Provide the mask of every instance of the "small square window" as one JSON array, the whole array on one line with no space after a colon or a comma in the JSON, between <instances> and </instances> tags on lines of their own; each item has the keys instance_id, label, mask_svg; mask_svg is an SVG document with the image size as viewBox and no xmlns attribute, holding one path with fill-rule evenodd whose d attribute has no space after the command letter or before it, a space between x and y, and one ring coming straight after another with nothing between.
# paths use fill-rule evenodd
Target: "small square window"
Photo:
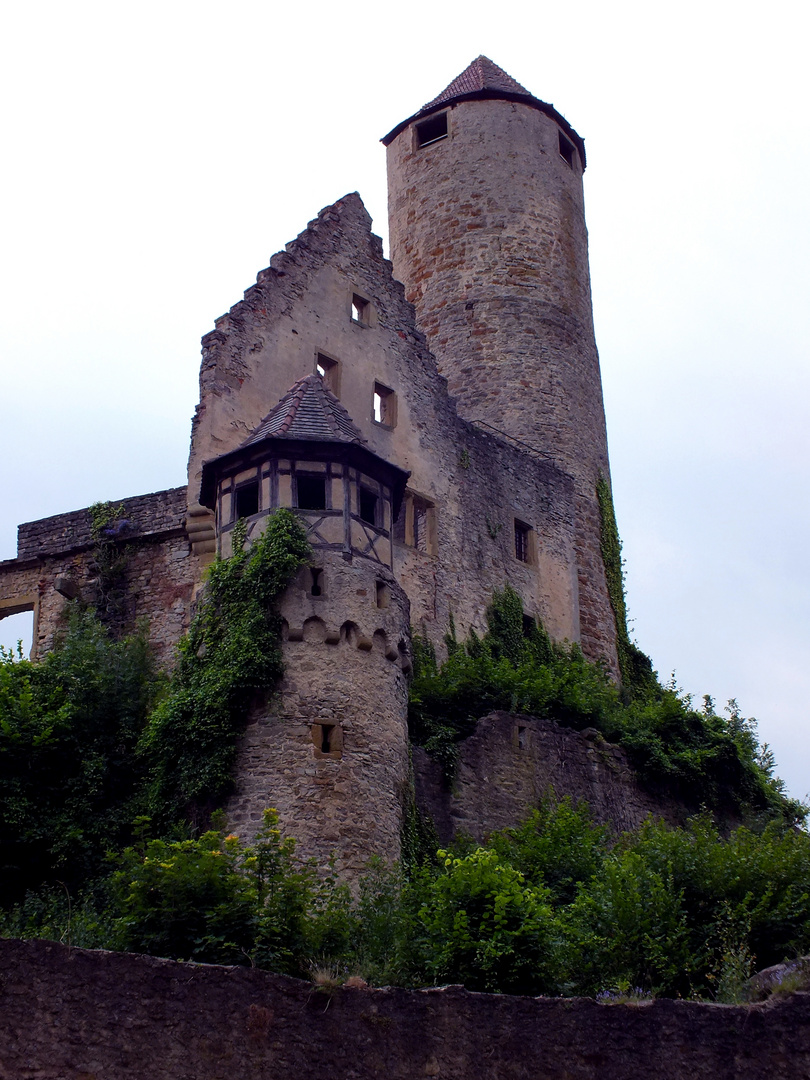
<instances>
[{"instance_id":1,"label":"small square window","mask_svg":"<svg viewBox=\"0 0 810 1080\"><path fill-rule=\"evenodd\" d=\"M359 515L362 520L372 525L377 526L377 521L379 500L378 495L361 486L359 494Z\"/></svg>"},{"instance_id":2,"label":"small square window","mask_svg":"<svg viewBox=\"0 0 810 1080\"><path fill-rule=\"evenodd\" d=\"M531 527L515 518L514 529L514 533L515 555L516 559L527 564L531 561Z\"/></svg>"},{"instance_id":3,"label":"small square window","mask_svg":"<svg viewBox=\"0 0 810 1080\"><path fill-rule=\"evenodd\" d=\"M560 131L559 133L559 151L560 155L573 170L574 167L576 149L573 143Z\"/></svg>"},{"instance_id":4,"label":"small square window","mask_svg":"<svg viewBox=\"0 0 810 1080\"><path fill-rule=\"evenodd\" d=\"M233 502L234 508L234 520L250 517L259 512L259 481L251 481L236 488Z\"/></svg>"},{"instance_id":5,"label":"small square window","mask_svg":"<svg viewBox=\"0 0 810 1080\"><path fill-rule=\"evenodd\" d=\"M297 498L297 508L308 510L321 510L326 509L326 476L316 475L296 474Z\"/></svg>"},{"instance_id":6,"label":"small square window","mask_svg":"<svg viewBox=\"0 0 810 1080\"><path fill-rule=\"evenodd\" d=\"M368 301L357 294L353 294L351 306L351 315L352 321L360 325L365 326L369 326L370 305Z\"/></svg>"},{"instance_id":7,"label":"small square window","mask_svg":"<svg viewBox=\"0 0 810 1080\"><path fill-rule=\"evenodd\" d=\"M373 395L373 415L374 421L386 427L393 428L396 423L396 396L395 392L379 383L375 383Z\"/></svg>"},{"instance_id":8,"label":"small square window","mask_svg":"<svg viewBox=\"0 0 810 1080\"><path fill-rule=\"evenodd\" d=\"M417 148L423 148L448 137L448 113L444 112L437 116L431 117L416 126Z\"/></svg>"},{"instance_id":9,"label":"small square window","mask_svg":"<svg viewBox=\"0 0 810 1080\"><path fill-rule=\"evenodd\" d=\"M334 759L341 758L343 746L343 732L340 724L324 722L320 724L312 724L311 733L316 758L329 757Z\"/></svg>"},{"instance_id":10,"label":"small square window","mask_svg":"<svg viewBox=\"0 0 810 1080\"><path fill-rule=\"evenodd\" d=\"M337 397L339 396L339 366L338 362L323 354L318 353L316 357L316 372L321 378L325 387L333 394Z\"/></svg>"}]
</instances>

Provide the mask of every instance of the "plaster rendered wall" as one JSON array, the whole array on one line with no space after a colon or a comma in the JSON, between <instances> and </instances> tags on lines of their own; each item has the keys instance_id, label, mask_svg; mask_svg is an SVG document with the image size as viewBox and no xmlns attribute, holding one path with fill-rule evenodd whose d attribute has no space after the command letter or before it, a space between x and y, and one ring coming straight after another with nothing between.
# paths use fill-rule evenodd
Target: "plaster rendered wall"
<instances>
[{"instance_id":1,"label":"plaster rendered wall","mask_svg":"<svg viewBox=\"0 0 810 1080\"><path fill-rule=\"evenodd\" d=\"M187 964L131 955L70 949L57 943L0 941L0 1077L16 1080L210 1080L305 1080L326 1075L341 1080L437 1078L448 1080L636 1080L639 1076L665 1080L804 1080L810 1079L810 992L749 1006L723 1006L662 999L645 1005L598 1005L590 999L529 998L469 993L456 986L423 991L344 989L327 998L307 983L252 969Z\"/></svg>"},{"instance_id":2,"label":"plaster rendered wall","mask_svg":"<svg viewBox=\"0 0 810 1080\"><path fill-rule=\"evenodd\" d=\"M399 858L402 808L408 782L407 677L410 670L407 599L387 569L359 557L347 562L338 555L318 552L312 564L322 568L320 597L311 596L309 567L304 568L283 597L285 675L273 700L255 710L240 741L235 773L236 791L225 807L230 827L243 837L253 838L267 806L278 810L283 831L296 838L298 853L325 866L334 854L336 870L344 881L362 873L373 854L390 862ZM334 725L330 753L321 752L323 725ZM385 608L377 606L378 583L384 587Z\"/></svg>"},{"instance_id":3,"label":"plaster rendered wall","mask_svg":"<svg viewBox=\"0 0 810 1080\"><path fill-rule=\"evenodd\" d=\"M460 744L458 764L451 787L444 782L439 764L422 749L413 747L413 763L416 801L419 809L431 815L442 843L449 843L459 831L482 843L491 832L516 825L546 796L587 801L594 823L608 825L614 833L637 829L650 814L674 825L683 824L691 810L677 803L656 798L640 786L624 751L606 742L593 728L580 732L560 726L552 720L496 711L479 720L472 735Z\"/></svg>"}]
</instances>

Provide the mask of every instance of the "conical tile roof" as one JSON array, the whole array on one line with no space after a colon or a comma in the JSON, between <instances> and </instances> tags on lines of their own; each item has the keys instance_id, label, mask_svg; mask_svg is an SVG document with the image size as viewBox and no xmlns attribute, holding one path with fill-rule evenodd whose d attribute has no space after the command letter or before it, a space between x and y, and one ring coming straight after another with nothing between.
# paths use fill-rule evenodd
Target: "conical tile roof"
<instances>
[{"instance_id":1,"label":"conical tile roof","mask_svg":"<svg viewBox=\"0 0 810 1080\"><path fill-rule=\"evenodd\" d=\"M342 404L324 385L322 378L316 374L311 374L296 382L242 445L244 447L260 442L268 438L278 438L353 443L364 445L366 441Z\"/></svg>"},{"instance_id":2,"label":"conical tile roof","mask_svg":"<svg viewBox=\"0 0 810 1080\"><path fill-rule=\"evenodd\" d=\"M423 106L420 110L393 128L381 141L387 146L411 123L458 101L482 99L504 99L514 101L522 101L553 118L578 147L584 168L586 163L584 141L561 114L552 105L537 98L486 56L480 55L436 97Z\"/></svg>"},{"instance_id":3,"label":"conical tile roof","mask_svg":"<svg viewBox=\"0 0 810 1080\"><path fill-rule=\"evenodd\" d=\"M490 91L533 97L526 89L486 56L480 55L434 99L426 104L421 111L428 111L458 98L484 91Z\"/></svg>"}]
</instances>

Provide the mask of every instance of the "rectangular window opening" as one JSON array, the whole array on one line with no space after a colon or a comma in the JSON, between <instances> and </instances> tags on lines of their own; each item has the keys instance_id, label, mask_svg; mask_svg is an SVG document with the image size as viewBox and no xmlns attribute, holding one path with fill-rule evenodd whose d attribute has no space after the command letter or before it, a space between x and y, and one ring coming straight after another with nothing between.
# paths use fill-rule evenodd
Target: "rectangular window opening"
<instances>
[{"instance_id":1,"label":"rectangular window opening","mask_svg":"<svg viewBox=\"0 0 810 1080\"><path fill-rule=\"evenodd\" d=\"M559 151L560 155L573 170L574 167L576 149L573 143L560 131L559 133Z\"/></svg>"},{"instance_id":2,"label":"rectangular window opening","mask_svg":"<svg viewBox=\"0 0 810 1080\"><path fill-rule=\"evenodd\" d=\"M322 753L330 753L332 748L331 746L333 731L333 727L328 725L321 725L321 746L320 748Z\"/></svg>"},{"instance_id":3,"label":"rectangular window opening","mask_svg":"<svg viewBox=\"0 0 810 1080\"><path fill-rule=\"evenodd\" d=\"M526 748L526 726L518 726L518 747L522 750Z\"/></svg>"},{"instance_id":4,"label":"rectangular window opening","mask_svg":"<svg viewBox=\"0 0 810 1080\"><path fill-rule=\"evenodd\" d=\"M234 520L245 518L255 515L259 510L259 481L251 481L236 488L234 502L235 509Z\"/></svg>"},{"instance_id":5,"label":"rectangular window opening","mask_svg":"<svg viewBox=\"0 0 810 1080\"><path fill-rule=\"evenodd\" d=\"M318 353L316 357L316 372L321 378L325 387L333 394L337 397L339 396L339 366L338 362L323 354Z\"/></svg>"},{"instance_id":6,"label":"rectangular window opening","mask_svg":"<svg viewBox=\"0 0 810 1080\"><path fill-rule=\"evenodd\" d=\"M352 321L363 326L368 326L368 318L370 311L370 306L369 302L357 294L352 294L351 313Z\"/></svg>"},{"instance_id":7,"label":"rectangular window opening","mask_svg":"<svg viewBox=\"0 0 810 1080\"><path fill-rule=\"evenodd\" d=\"M417 147L422 148L444 139L448 136L448 114L445 112L436 116L431 117L416 126Z\"/></svg>"},{"instance_id":8,"label":"rectangular window opening","mask_svg":"<svg viewBox=\"0 0 810 1080\"><path fill-rule=\"evenodd\" d=\"M394 525L393 538L396 543L410 547L429 555L437 555L435 508L433 503L410 492L406 492L403 498L399 513Z\"/></svg>"},{"instance_id":9,"label":"rectangular window opening","mask_svg":"<svg viewBox=\"0 0 810 1080\"><path fill-rule=\"evenodd\" d=\"M515 558L524 563L530 563L530 539L531 527L515 518L514 530Z\"/></svg>"},{"instance_id":10,"label":"rectangular window opening","mask_svg":"<svg viewBox=\"0 0 810 1080\"><path fill-rule=\"evenodd\" d=\"M360 490L359 507L359 515L362 520L375 526L377 525L378 501L378 495L361 486Z\"/></svg>"},{"instance_id":11,"label":"rectangular window opening","mask_svg":"<svg viewBox=\"0 0 810 1080\"><path fill-rule=\"evenodd\" d=\"M373 395L373 417L375 422L392 429L396 423L396 395L394 391L375 381Z\"/></svg>"},{"instance_id":12,"label":"rectangular window opening","mask_svg":"<svg viewBox=\"0 0 810 1080\"><path fill-rule=\"evenodd\" d=\"M390 589L387 583L381 581L377 581L376 586L376 603L378 608L383 609L388 609L390 602Z\"/></svg>"},{"instance_id":13,"label":"rectangular window opening","mask_svg":"<svg viewBox=\"0 0 810 1080\"><path fill-rule=\"evenodd\" d=\"M321 510L326 509L326 477L321 475L296 474L297 498L297 508L307 510Z\"/></svg>"}]
</instances>

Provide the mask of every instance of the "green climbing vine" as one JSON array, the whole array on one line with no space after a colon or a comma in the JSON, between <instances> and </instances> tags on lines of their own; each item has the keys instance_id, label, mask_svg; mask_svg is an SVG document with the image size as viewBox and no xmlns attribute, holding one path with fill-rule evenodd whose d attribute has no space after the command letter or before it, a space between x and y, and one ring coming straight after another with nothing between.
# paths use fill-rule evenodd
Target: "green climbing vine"
<instances>
[{"instance_id":1,"label":"green climbing vine","mask_svg":"<svg viewBox=\"0 0 810 1080\"><path fill-rule=\"evenodd\" d=\"M310 551L305 533L295 514L282 508L270 517L265 532L248 549L244 523L239 521L233 531L233 556L213 563L188 633L179 645L179 662L166 696L153 711L140 743L140 751L149 763L149 780L146 810L161 826L186 816L199 826L207 823L208 816L228 792L237 739L253 700L274 688L283 671L280 637L281 622L276 601Z\"/></svg>"},{"instance_id":2,"label":"green climbing vine","mask_svg":"<svg viewBox=\"0 0 810 1080\"><path fill-rule=\"evenodd\" d=\"M622 555L622 546L618 530L610 485L601 473L595 487L600 513L600 546L609 597L615 620L619 666L623 687L629 696L654 690L657 685L651 661L630 639L627 624L627 614Z\"/></svg>"},{"instance_id":3,"label":"green climbing vine","mask_svg":"<svg viewBox=\"0 0 810 1080\"><path fill-rule=\"evenodd\" d=\"M108 501L95 503L89 509L91 524L90 529L94 547L92 556L96 575L96 587L95 608L100 619L111 629L121 630L121 623L125 616L127 603L126 576L130 560L129 546L122 542L128 523L124 517L124 503L114 504Z\"/></svg>"}]
</instances>

